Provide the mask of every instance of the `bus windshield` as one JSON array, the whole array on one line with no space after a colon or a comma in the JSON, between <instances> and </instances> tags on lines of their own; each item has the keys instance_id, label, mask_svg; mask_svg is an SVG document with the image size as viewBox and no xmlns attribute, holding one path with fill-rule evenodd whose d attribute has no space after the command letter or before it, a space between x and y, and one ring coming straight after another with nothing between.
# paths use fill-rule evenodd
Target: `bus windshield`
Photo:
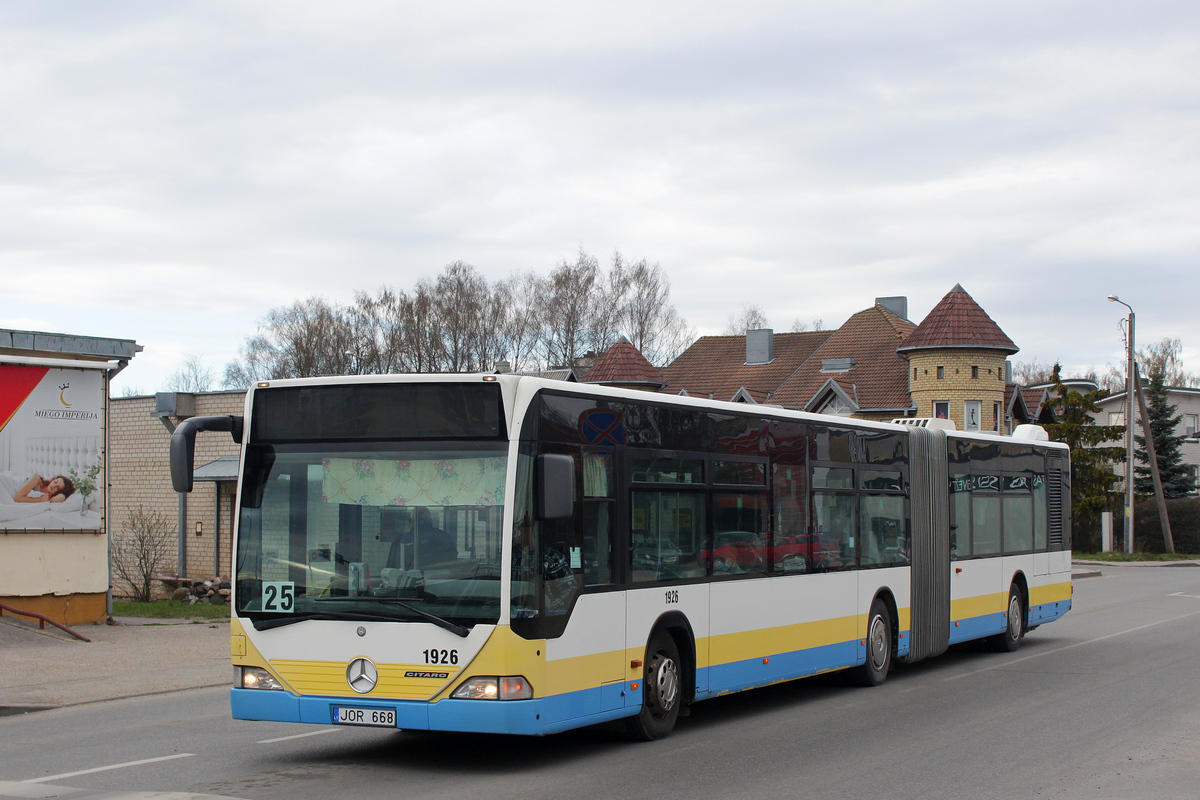
<instances>
[{"instance_id":1,"label":"bus windshield","mask_svg":"<svg viewBox=\"0 0 1200 800\"><path fill-rule=\"evenodd\" d=\"M286 619L325 618L442 622L458 628L498 621L500 602L501 530L507 460L506 446L502 441L454 442L252 443L247 447L237 551L236 611L258 623L282 624Z\"/></svg>"}]
</instances>

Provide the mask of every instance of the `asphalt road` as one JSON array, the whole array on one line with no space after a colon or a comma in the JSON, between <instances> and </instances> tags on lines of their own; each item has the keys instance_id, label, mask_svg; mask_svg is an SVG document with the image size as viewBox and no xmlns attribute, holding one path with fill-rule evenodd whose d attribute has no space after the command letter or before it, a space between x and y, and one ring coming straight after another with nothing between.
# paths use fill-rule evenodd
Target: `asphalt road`
<instances>
[{"instance_id":1,"label":"asphalt road","mask_svg":"<svg viewBox=\"0 0 1200 800\"><path fill-rule=\"evenodd\" d=\"M851 688L828 676L702 702L666 741L638 744L624 741L616 727L587 729L542 739L399 732L231 721L225 689L208 689L72 707L0 719L0 796L89 798L128 792L185 792L246 798L514 798L894 798L1195 798L1200 786L1200 567L1104 568L1105 576L1076 581L1075 608L1065 619L1031 632L1017 654L962 649L895 672L881 688Z\"/></svg>"}]
</instances>

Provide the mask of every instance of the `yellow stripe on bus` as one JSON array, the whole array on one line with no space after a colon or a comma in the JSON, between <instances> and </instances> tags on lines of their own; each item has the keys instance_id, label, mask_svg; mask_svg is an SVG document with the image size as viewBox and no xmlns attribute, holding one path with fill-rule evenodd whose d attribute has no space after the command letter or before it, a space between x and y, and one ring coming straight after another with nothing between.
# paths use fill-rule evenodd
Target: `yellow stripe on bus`
<instances>
[{"instance_id":1,"label":"yellow stripe on bus","mask_svg":"<svg viewBox=\"0 0 1200 800\"><path fill-rule=\"evenodd\" d=\"M1068 581L1030 588L1030 605L1038 605L1071 600L1071 583Z\"/></svg>"},{"instance_id":2,"label":"yellow stripe on bus","mask_svg":"<svg viewBox=\"0 0 1200 800\"><path fill-rule=\"evenodd\" d=\"M983 616L990 614L1002 613L1007 610L1008 592L993 593L951 600L950 620L960 620Z\"/></svg>"}]
</instances>

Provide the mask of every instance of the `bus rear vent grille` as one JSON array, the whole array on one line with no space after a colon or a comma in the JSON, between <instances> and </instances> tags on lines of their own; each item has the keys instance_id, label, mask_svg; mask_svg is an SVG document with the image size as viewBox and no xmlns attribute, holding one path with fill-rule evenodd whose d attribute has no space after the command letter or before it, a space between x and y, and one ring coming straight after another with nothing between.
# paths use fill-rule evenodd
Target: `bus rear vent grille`
<instances>
[{"instance_id":1,"label":"bus rear vent grille","mask_svg":"<svg viewBox=\"0 0 1200 800\"><path fill-rule=\"evenodd\" d=\"M1051 549L1062 549L1064 537L1063 514L1063 486L1062 473L1060 469L1050 468L1048 472L1047 501L1049 516L1049 544Z\"/></svg>"}]
</instances>

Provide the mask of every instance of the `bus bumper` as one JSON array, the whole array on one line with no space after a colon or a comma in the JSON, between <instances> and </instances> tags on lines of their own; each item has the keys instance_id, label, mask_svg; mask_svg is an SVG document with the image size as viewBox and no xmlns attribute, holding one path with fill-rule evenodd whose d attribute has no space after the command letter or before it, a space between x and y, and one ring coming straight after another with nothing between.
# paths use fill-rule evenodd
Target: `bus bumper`
<instances>
[{"instance_id":1,"label":"bus bumper","mask_svg":"<svg viewBox=\"0 0 1200 800\"><path fill-rule=\"evenodd\" d=\"M433 703L419 701L387 700L315 696L298 697L286 691L232 688L231 693L232 717L238 719L333 725L333 709L338 706L372 709L395 709L398 729L454 731L539 735L625 716L637 712L637 708L615 710L586 718L551 722L556 698L504 701L446 699Z\"/></svg>"}]
</instances>

